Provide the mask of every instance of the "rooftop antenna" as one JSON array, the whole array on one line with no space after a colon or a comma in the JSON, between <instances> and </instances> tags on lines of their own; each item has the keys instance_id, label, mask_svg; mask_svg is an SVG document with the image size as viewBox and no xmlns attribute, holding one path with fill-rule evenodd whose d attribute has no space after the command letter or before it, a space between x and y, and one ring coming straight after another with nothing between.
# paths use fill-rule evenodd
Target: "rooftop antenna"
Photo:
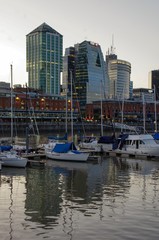
<instances>
[{"instance_id":1,"label":"rooftop antenna","mask_svg":"<svg viewBox=\"0 0 159 240\"><path fill-rule=\"evenodd\" d=\"M112 41L111 50L111 54L115 54L114 39L114 33L112 36Z\"/></svg>"}]
</instances>

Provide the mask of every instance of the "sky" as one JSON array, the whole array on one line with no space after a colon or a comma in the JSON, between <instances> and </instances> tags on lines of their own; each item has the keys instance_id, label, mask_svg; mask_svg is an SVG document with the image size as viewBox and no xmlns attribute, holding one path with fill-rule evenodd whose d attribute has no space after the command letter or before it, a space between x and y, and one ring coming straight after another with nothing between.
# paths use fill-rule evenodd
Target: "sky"
<instances>
[{"instance_id":1,"label":"sky","mask_svg":"<svg viewBox=\"0 0 159 240\"><path fill-rule=\"evenodd\" d=\"M0 81L10 82L10 65L13 64L13 84L23 84L27 83L26 63L26 35L44 22L63 35L63 49L72 46L85 40L97 43L101 46L104 58L108 49L112 44L112 37L114 40L115 52L119 59L127 61L131 63L131 79L135 88L141 87L148 88L148 73L153 70L159 69L159 30L158 26L159 20L158 14L159 10L159 0L44 0L0 0Z\"/></svg>"}]
</instances>

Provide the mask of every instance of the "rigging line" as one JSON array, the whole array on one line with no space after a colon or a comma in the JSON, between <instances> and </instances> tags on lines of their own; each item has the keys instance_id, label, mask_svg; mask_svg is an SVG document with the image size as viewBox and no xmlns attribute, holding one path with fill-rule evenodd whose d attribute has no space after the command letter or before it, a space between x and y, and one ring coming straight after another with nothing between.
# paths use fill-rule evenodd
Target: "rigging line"
<instances>
[{"instance_id":1,"label":"rigging line","mask_svg":"<svg viewBox=\"0 0 159 240\"><path fill-rule=\"evenodd\" d=\"M76 82L72 81L73 86L74 88L73 87L75 94L76 92L75 96L78 104L79 109L79 113L81 117L82 116L80 106L79 100L77 96L77 93L75 83ZM80 117L82 125L82 129L84 133L84 136L86 136L86 132L84 126L83 119Z\"/></svg>"},{"instance_id":2,"label":"rigging line","mask_svg":"<svg viewBox=\"0 0 159 240\"><path fill-rule=\"evenodd\" d=\"M14 117L14 126L16 137L18 135L17 128L17 118Z\"/></svg>"},{"instance_id":3,"label":"rigging line","mask_svg":"<svg viewBox=\"0 0 159 240\"><path fill-rule=\"evenodd\" d=\"M32 120L31 122L32 119L31 116L31 112L29 107L28 109L30 121L32 124ZM31 98L30 100L30 96L28 93L29 96L29 100L31 108L32 107ZM35 136L35 131L33 125L32 128L34 134ZM27 94L28 92L29 94L29 89L27 87Z\"/></svg>"},{"instance_id":4,"label":"rigging line","mask_svg":"<svg viewBox=\"0 0 159 240\"><path fill-rule=\"evenodd\" d=\"M39 131L37 123L35 116L35 114L32 102L29 94L30 107L31 106L33 117L36 128L37 133L39 136ZM31 112L29 108L30 118L31 121ZM35 135L35 132L33 128L34 133ZM29 88L28 91L29 93Z\"/></svg>"}]
</instances>

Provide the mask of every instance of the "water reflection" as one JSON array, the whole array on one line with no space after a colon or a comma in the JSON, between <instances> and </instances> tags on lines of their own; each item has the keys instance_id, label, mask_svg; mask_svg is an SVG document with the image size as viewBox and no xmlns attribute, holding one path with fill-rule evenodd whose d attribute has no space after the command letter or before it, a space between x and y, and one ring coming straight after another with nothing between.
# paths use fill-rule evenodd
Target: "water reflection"
<instances>
[{"instance_id":1,"label":"water reflection","mask_svg":"<svg viewBox=\"0 0 159 240\"><path fill-rule=\"evenodd\" d=\"M141 195L142 205L145 206L149 204L151 204L151 205L153 209L157 209L158 207L159 187L159 162L157 161L142 160L126 158L118 158L114 161L119 163L118 168L123 170L123 166L129 169L129 174L131 178L130 184L131 188L132 189L136 190L135 187L139 187L141 191Z\"/></svg>"},{"instance_id":2,"label":"water reflection","mask_svg":"<svg viewBox=\"0 0 159 240\"><path fill-rule=\"evenodd\" d=\"M0 177L0 219L1 221L0 230L7 239L18 239L18 236L23 236L23 239L41 239L45 238L52 239L52 235L56 239L105 239L106 233L108 238L116 240L127 239L129 235L131 239L150 239L158 239L159 187L159 162L148 161L135 159L129 159L110 157L99 162L83 163L71 163L65 162L47 161L47 165L43 168L27 168L23 173L18 170L4 169ZM5 231L2 227L5 226Z\"/></svg>"},{"instance_id":3,"label":"water reflection","mask_svg":"<svg viewBox=\"0 0 159 240\"><path fill-rule=\"evenodd\" d=\"M27 181L26 186L27 192L25 206L26 210L25 214L29 216L29 218L25 219L33 222L38 222L44 224L48 227L49 227L50 223L58 224L58 219L57 217L60 213L61 209L60 204L62 201L61 195L62 191L60 182L59 175L54 174L52 169L48 168L39 170L40 169L32 169L28 168L27 171Z\"/></svg>"},{"instance_id":4,"label":"water reflection","mask_svg":"<svg viewBox=\"0 0 159 240\"><path fill-rule=\"evenodd\" d=\"M19 169L19 172L17 172L17 169L3 168L3 170L0 176L0 214L0 219L2 227L3 227L0 232L5 234L4 235L5 235L4 239L10 239L10 240L14 239L14 231L20 229L17 227L18 223L18 218L16 221L16 207L21 205L21 200L23 199L23 195L19 197L18 202L17 200L17 196L23 194L25 190L24 191L25 175L25 169ZM2 221L4 221L8 224L3 224L5 223ZM5 231L7 228L7 234Z\"/></svg>"},{"instance_id":5,"label":"water reflection","mask_svg":"<svg viewBox=\"0 0 159 240\"><path fill-rule=\"evenodd\" d=\"M71 227L71 220L72 210L81 212L85 216L92 216L96 214L102 219L102 206L104 201L106 200L108 205L112 207L116 197L126 195L130 186L129 165L123 162L113 159L108 161L104 161L100 164L79 163L49 162L46 168L39 171L39 169L27 169L27 182L26 186L27 190L26 203L25 202L27 220L40 223L44 225L43 227L46 228L59 224L59 219L63 214L63 226L66 226L66 215Z\"/></svg>"}]
</instances>

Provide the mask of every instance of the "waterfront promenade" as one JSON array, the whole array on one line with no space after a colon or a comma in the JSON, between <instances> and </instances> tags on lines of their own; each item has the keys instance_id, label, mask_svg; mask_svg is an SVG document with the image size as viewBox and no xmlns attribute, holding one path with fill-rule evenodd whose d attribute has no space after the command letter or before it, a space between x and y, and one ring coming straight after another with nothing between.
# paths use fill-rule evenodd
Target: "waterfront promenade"
<instances>
[{"instance_id":1,"label":"waterfront promenade","mask_svg":"<svg viewBox=\"0 0 159 240\"><path fill-rule=\"evenodd\" d=\"M59 122L49 123L51 122L38 123L37 126L34 124L32 125L21 122L22 123L18 123L18 125L14 125L14 132L18 134L19 135L24 135L26 132L26 126L28 126L31 133L34 129L35 132L37 127L38 129L40 134L46 133L51 134L49 133L60 134L64 134L66 130L66 126L65 123ZM74 133L76 134L80 134L84 135L86 133L95 133L98 135L100 135L100 131L101 127L100 124L94 123L74 123ZM9 135L11 130L11 128L10 123L3 123L0 125L0 129L1 135ZM106 132L111 131L112 131L112 127L111 125L107 125L104 129ZM71 132L71 123L68 123L68 132Z\"/></svg>"},{"instance_id":2,"label":"waterfront promenade","mask_svg":"<svg viewBox=\"0 0 159 240\"><path fill-rule=\"evenodd\" d=\"M26 133L26 127L28 127L31 133L37 130L37 127L40 134L48 133L48 134L52 133L56 135L64 134L66 131L66 126L64 122L39 122L35 124L35 123L31 125L30 123L21 122L13 125L15 126L13 126L14 135L25 135ZM78 122L74 122L74 127L73 125L74 133L74 134L83 135L93 134L94 135L100 136L101 130L101 125L100 123L92 122L82 122L84 123ZM8 122L1 122L0 126L0 130L1 136L10 136L11 128L11 124ZM106 135L113 132L113 128L111 123L105 123L107 124L103 124L103 130L105 135ZM146 130L149 132L154 132L154 125L151 123L146 123ZM137 126L142 127L142 124L140 123L137 125L130 123L128 123L128 125L133 126ZM71 123L69 122L67 126L68 128L68 132L71 132ZM117 132L121 130L119 128L117 129L116 127L115 131Z\"/></svg>"}]
</instances>

